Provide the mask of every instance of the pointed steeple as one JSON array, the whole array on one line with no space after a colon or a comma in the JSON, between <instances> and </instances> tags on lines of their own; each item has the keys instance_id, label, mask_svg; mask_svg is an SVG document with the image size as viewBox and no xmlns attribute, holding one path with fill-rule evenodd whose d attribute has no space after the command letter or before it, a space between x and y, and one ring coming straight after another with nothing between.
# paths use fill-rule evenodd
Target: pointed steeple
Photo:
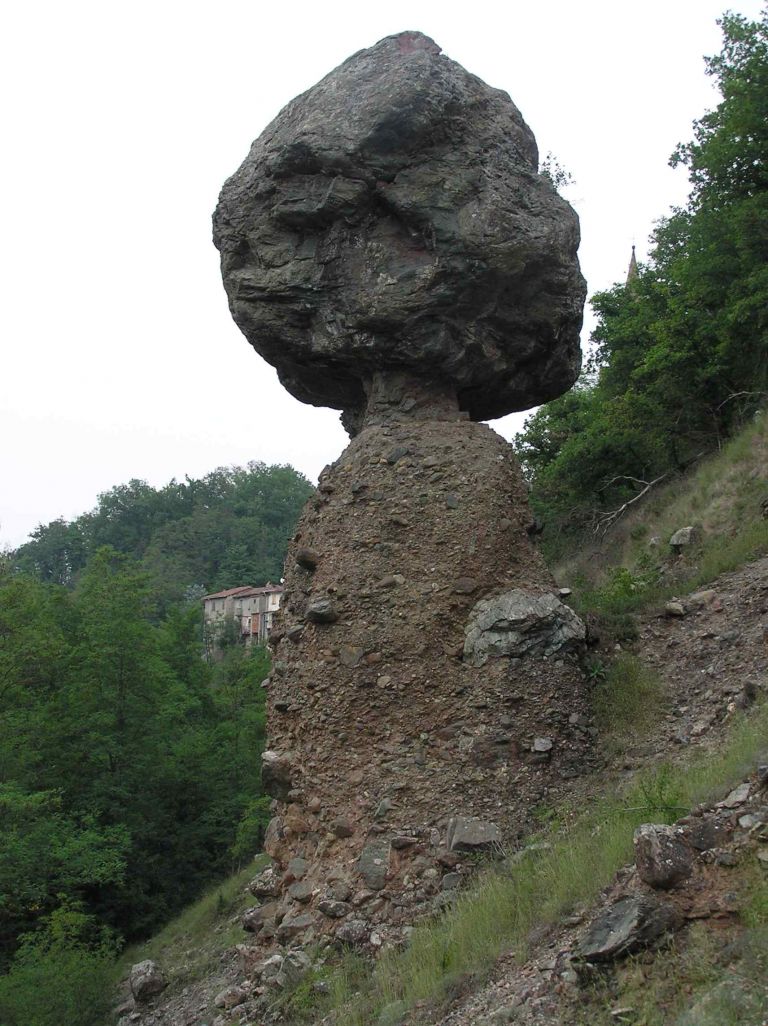
<instances>
[{"instance_id":1,"label":"pointed steeple","mask_svg":"<svg viewBox=\"0 0 768 1026\"><path fill-rule=\"evenodd\" d=\"M635 246L633 243L632 248L632 252L627 275L626 284L629 285L638 277L639 273L635 252Z\"/></svg>"}]
</instances>

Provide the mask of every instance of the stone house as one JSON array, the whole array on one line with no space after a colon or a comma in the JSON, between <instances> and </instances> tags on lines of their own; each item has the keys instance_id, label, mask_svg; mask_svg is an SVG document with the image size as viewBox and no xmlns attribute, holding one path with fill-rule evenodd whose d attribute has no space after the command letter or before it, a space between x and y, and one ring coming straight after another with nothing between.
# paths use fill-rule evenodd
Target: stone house
<instances>
[{"instance_id":1,"label":"stone house","mask_svg":"<svg viewBox=\"0 0 768 1026\"><path fill-rule=\"evenodd\" d=\"M279 608L283 590L282 586L269 583L262 587L242 586L206 595L203 599L203 615L206 650L210 656L215 647L216 640L221 637L230 625L237 638L247 646L266 641L272 625L273 617Z\"/></svg>"}]
</instances>

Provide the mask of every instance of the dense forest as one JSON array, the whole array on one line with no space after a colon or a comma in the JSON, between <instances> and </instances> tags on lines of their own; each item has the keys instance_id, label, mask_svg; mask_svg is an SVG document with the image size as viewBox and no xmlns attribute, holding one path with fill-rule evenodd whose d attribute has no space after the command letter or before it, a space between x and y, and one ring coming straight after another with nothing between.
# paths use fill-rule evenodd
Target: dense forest
<instances>
[{"instance_id":1,"label":"dense forest","mask_svg":"<svg viewBox=\"0 0 768 1026\"><path fill-rule=\"evenodd\" d=\"M100 495L96 508L72 521L57 520L37 528L12 557L15 568L45 582L71 586L76 583L92 556L103 546L109 546L140 563L149 576L155 598L164 606L184 599L197 589L197 595L244 584L259 585L280 579L286 543L301 508L313 490L307 480L290 466L268 466L253 461L246 467L220 468L200 479L174 480L158 489L136 479Z\"/></svg>"},{"instance_id":2,"label":"dense forest","mask_svg":"<svg viewBox=\"0 0 768 1026\"><path fill-rule=\"evenodd\" d=\"M704 453L712 451L762 405L768 392L768 9L756 23L731 13L722 18L723 51L705 63L723 98L717 107L694 124L694 137L671 155L671 165L687 168L691 188L687 204L657 222L647 263L630 280L595 295L591 302L598 319L583 377L572 391L531 415L515 443L532 487L532 503L547 527L546 537L552 553L611 519L612 514L654 482L682 471Z\"/></svg>"},{"instance_id":3,"label":"dense forest","mask_svg":"<svg viewBox=\"0 0 768 1026\"><path fill-rule=\"evenodd\" d=\"M290 467L253 464L154 489L137 480L101 495L96 508L71 523L59 521L37 528L32 540L0 562L0 974L0 1022L21 1023L56 1022L64 1010L80 1023L82 1001L95 1013L121 945L149 934L192 899L258 850L269 807L260 790L260 758L264 737L264 694L261 683L268 671L267 651L222 640L221 658L209 664L203 657L200 596L215 588L280 580L287 541L312 486Z\"/></svg>"}]
</instances>

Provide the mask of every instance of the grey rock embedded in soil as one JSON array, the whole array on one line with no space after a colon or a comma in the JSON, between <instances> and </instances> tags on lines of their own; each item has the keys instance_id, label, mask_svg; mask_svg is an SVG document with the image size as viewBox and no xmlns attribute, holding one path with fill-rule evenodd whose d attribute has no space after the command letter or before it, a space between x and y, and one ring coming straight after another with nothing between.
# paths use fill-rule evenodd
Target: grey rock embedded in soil
<instances>
[{"instance_id":1,"label":"grey rock embedded in soil","mask_svg":"<svg viewBox=\"0 0 768 1026\"><path fill-rule=\"evenodd\" d=\"M579 959L590 962L610 961L650 945L678 926L677 914L673 906L650 895L639 895L619 899L601 913L581 938L575 952Z\"/></svg>"},{"instance_id":2,"label":"grey rock embedded in soil","mask_svg":"<svg viewBox=\"0 0 768 1026\"><path fill-rule=\"evenodd\" d=\"M243 1003L247 998L247 992L241 987L233 985L219 992L214 998L213 1005L218 1008L231 1009Z\"/></svg>"},{"instance_id":3,"label":"grey rock embedded in soil","mask_svg":"<svg viewBox=\"0 0 768 1026\"><path fill-rule=\"evenodd\" d=\"M305 952L298 950L291 950L286 953L282 963L281 970L284 975L289 986L295 986L312 970L312 962L309 956Z\"/></svg>"},{"instance_id":4,"label":"grey rock embedded in soil","mask_svg":"<svg viewBox=\"0 0 768 1026\"><path fill-rule=\"evenodd\" d=\"M372 890L381 890L385 885L389 868L390 850L390 842L385 840L372 840L365 846L358 860L358 871L363 878L367 886Z\"/></svg>"},{"instance_id":5,"label":"grey rock embedded in soil","mask_svg":"<svg viewBox=\"0 0 768 1026\"><path fill-rule=\"evenodd\" d=\"M699 537L699 530L694 526L686 526L675 531L669 540L669 545L679 553L683 548L691 546L697 542Z\"/></svg>"},{"instance_id":6,"label":"grey rock embedded in soil","mask_svg":"<svg viewBox=\"0 0 768 1026\"><path fill-rule=\"evenodd\" d=\"M242 923L243 929L251 933L259 933L267 922L273 922L278 909L277 902L269 902L269 903L249 909L243 914Z\"/></svg>"},{"instance_id":7,"label":"grey rock embedded in soil","mask_svg":"<svg viewBox=\"0 0 768 1026\"><path fill-rule=\"evenodd\" d=\"M472 610L466 631L464 658L476 666L482 666L489 658L502 656L519 658L525 655L548 655L573 648L585 641L586 633L585 626L573 610L551 593L534 594L522 589L513 589L499 595L478 601Z\"/></svg>"},{"instance_id":8,"label":"grey rock embedded in soil","mask_svg":"<svg viewBox=\"0 0 768 1026\"><path fill-rule=\"evenodd\" d=\"M267 897L275 897L280 891L280 879L273 866L269 866L250 882L248 886L249 891L256 897L264 898Z\"/></svg>"},{"instance_id":9,"label":"grey rock embedded in soil","mask_svg":"<svg viewBox=\"0 0 768 1026\"><path fill-rule=\"evenodd\" d=\"M685 607L680 601L670 601L665 604L665 612L668 617L685 617Z\"/></svg>"},{"instance_id":10,"label":"grey rock embedded in soil","mask_svg":"<svg viewBox=\"0 0 768 1026\"><path fill-rule=\"evenodd\" d=\"M749 782L745 782L733 789L722 802L718 803L721 808L732 809L736 808L745 803L750 794L750 786Z\"/></svg>"},{"instance_id":11,"label":"grey rock embedded in soil","mask_svg":"<svg viewBox=\"0 0 768 1026\"><path fill-rule=\"evenodd\" d=\"M578 267L579 222L574 212L539 171L535 137L506 93L492 88L448 58L432 40L418 32L402 32L357 53L282 110L252 146L242 165L223 187L214 218L214 234L233 317L254 348L276 368L284 386L301 401L346 410L346 424L358 423L375 375L386 368L445 382L474 420L490 419L557 397L574 383L580 368L579 334L586 287Z\"/></svg>"},{"instance_id":12,"label":"grey rock embedded in soil","mask_svg":"<svg viewBox=\"0 0 768 1026\"><path fill-rule=\"evenodd\" d=\"M458 816L453 818L449 821L447 833L447 845L450 851L459 851L472 852L492 850L500 844L502 839L501 831L495 823L484 821L478 818Z\"/></svg>"},{"instance_id":13,"label":"grey rock embedded in soil","mask_svg":"<svg viewBox=\"0 0 768 1026\"><path fill-rule=\"evenodd\" d=\"M293 939L297 937L314 925L314 917L308 913L298 913L300 914L286 916L281 922L277 930L277 938L279 943L286 944Z\"/></svg>"},{"instance_id":14,"label":"grey rock embedded in soil","mask_svg":"<svg viewBox=\"0 0 768 1026\"><path fill-rule=\"evenodd\" d=\"M336 932L336 937L339 942L354 947L361 947L368 943L371 931L370 927L365 920L357 919L346 919Z\"/></svg>"},{"instance_id":15,"label":"grey rock embedded in soil","mask_svg":"<svg viewBox=\"0 0 768 1026\"><path fill-rule=\"evenodd\" d=\"M708 851L723 846L730 833L727 823L710 814L692 823L686 828L686 836L689 843L696 851Z\"/></svg>"},{"instance_id":16,"label":"grey rock embedded in soil","mask_svg":"<svg viewBox=\"0 0 768 1026\"><path fill-rule=\"evenodd\" d=\"M668 889L688 878L693 871L693 851L684 838L682 830L678 827L652 824L643 824L634 831L634 840L635 862L640 878L650 886L659 889Z\"/></svg>"},{"instance_id":17,"label":"grey rock embedded in soil","mask_svg":"<svg viewBox=\"0 0 768 1026\"><path fill-rule=\"evenodd\" d=\"M289 756L270 750L262 752L262 785L265 792L275 798L287 798L292 786L291 779L291 760Z\"/></svg>"},{"instance_id":18,"label":"grey rock embedded in soil","mask_svg":"<svg viewBox=\"0 0 768 1026\"><path fill-rule=\"evenodd\" d=\"M152 960L145 960L132 965L129 976L129 985L132 994L137 1003L144 1003L163 991L167 984L163 973L158 964Z\"/></svg>"},{"instance_id":19,"label":"grey rock embedded in soil","mask_svg":"<svg viewBox=\"0 0 768 1026\"><path fill-rule=\"evenodd\" d=\"M324 624L329 624L335 622L338 618L338 614L333 603L330 599L323 597L311 599L308 605L307 610L307 619L315 623Z\"/></svg>"}]
</instances>

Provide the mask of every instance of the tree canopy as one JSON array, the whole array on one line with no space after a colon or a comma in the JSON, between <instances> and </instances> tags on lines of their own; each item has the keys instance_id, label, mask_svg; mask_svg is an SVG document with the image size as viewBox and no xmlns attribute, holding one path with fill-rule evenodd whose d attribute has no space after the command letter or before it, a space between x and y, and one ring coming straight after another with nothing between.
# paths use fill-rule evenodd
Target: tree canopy
<instances>
[{"instance_id":1,"label":"tree canopy","mask_svg":"<svg viewBox=\"0 0 768 1026\"><path fill-rule=\"evenodd\" d=\"M718 106L693 124L693 140L676 148L670 163L687 168L691 185L688 203L658 222L647 262L633 279L596 294L591 301L597 317L587 371L575 390L533 413L515 442L533 488L532 500L540 516L559 529L582 529L596 511L622 502L659 475L684 468L698 453L713 449L751 414L768 394L768 8L756 22L732 13L722 17L723 48L705 64L723 96Z\"/></svg>"},{"instance_id":2,"label":"tree canopy","mask_svg":"<svg viewBox=\"0 0 768 1026\"><path fill-rule=\"evenodd\" d=\"M70 522L59 520L38 527L13 556L16 568L45 582L74 586L92 555L103 545L141 561L149 575L156 596L163 606L181 600L190 587L210 591L246 584L259 585L281 577L286 545L302 507L313 490L308 481L291 467L251 462L245 467L220 468L199 479L174 480L159 489L137 479L101 494L94 509Z\"/></svg>"},{"instance_id":3,"label":"tree canopy","mask_svg":"<svg viewBox=\"0 0 768 1026\"><path fill-rule=\"evenodd\" d=\"M0 965L10 957L22 937L38 934L61 910L77 906L118 939L145 935L198 893L202 885L231 868L240 821L247 814L252 856L259 838L253 823L253 806L260 796L260 758L264 733L264 700L261 685L269 664L265 651L233 646L214 667L203 661L198 604L176 606L162 622L156 623L150 577L133 559L105 546L92 556L74 592L5 571L0 576L0 890Z\"/></svg>"}]
</instances>

